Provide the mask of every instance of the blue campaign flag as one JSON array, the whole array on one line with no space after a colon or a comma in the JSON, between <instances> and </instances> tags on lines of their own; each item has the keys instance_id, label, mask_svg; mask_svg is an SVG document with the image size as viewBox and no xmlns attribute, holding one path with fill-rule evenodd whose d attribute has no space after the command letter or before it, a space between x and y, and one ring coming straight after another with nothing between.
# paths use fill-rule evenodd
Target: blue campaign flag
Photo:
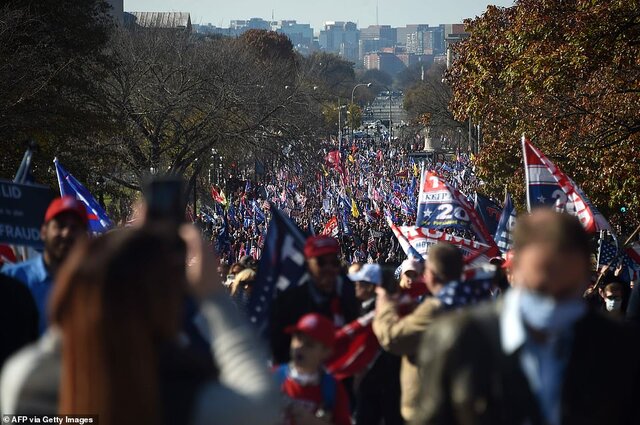
<instances>
[{"instance_id":1,"label":"blue campaign flag","mask_svg":"<svg viewBox=\"0 0 640 425\"><path fill-rule=\"evenodd\" d=\"M502 214L502 208L501 208L489 198L476 192L475 195L475 199L474 208L484 222L487 228L491 234L495 234L498 226L498 222Z\"/></svg>"},{"instance_id":2,"label":"blue campaign flag","mask_svg":"<svg viewBox=\"0 0 640 425\"><path fill-rule=\"evenodd\" d=\"M342 213L342 225L343 233L348 236L352 235L352 232L349 225L348 220L348 215L347 210L343 210Z\"/></svg>"},{"instance_id":3,"label":"blue campaign flag","mask_svg":"<svg viewBox=\"0 0 640 425\"><path fill-rule=\"evenodd\" d=\"M233 227L238 227L238 223L236 215L236 211L235 207L233 203L229 203L228 216L228 220Z\"/></svg>"},{"instance_id":4,"label":"blue campaign flag","mask_svg":"<svg viewBox=\"0 0 640 425\"><path fill-rule=\"evenodd\" d=\"M498 247L503 254L510 250L513 242L512 239L512 233L515 226L516 216L516 211L509 193L506 193L504 207L498 223L495 235L495 240Z\"/></svg>"},{"instance_id":5,"label":"blue campaign flag","mask_svg":"<svg viewBox=\"0 0 640 425\"><path fill-rule=\"evenodd\" d=\"M410 207L406 202L402 201L401 204L401 210L403 214L410 216L412 213L412 211Z\"/></svg>"},{"instance_id":6,"label":"blue campaign flag","mask_svg":"<svg viewBox=\"0 0 640 425\"><path fill-rule=\"evenodd\" d=\"M84 186L72 176L69 172L65 170L56 158L54 160L61 196L73 196L85 204L89 220L89 228L91 232L98 233L102 233L114 226L101 206Z\"/></svg>"},{"instance_id":7,"label":"blue campaign flag","mask_svg":"<svg viewBox=\"0 0 640 425\"><path fill-rule=\"evenodd\" d=\"M262 223L266 220L264 212L260 209L260 208L255 200L253 200L252 203L253 210L256 223Z\"/></svg>"},{"instance_id":8,"label":"blue campaign flag","mask_svg":"<svg viewBox=\"0 0 640 425\"><path fill-rule=\"evenodd\" d=\"M339 198L340 207L344 209L349 209L350 211L351 205L351 201L346 197L341 195Z\"/></svg>"},{"instance_id":9,"label":"blue campaign flag","mask_svg":"<svg viewBox=\"0 0 640 425\"><path fill-rule=\"evenodd\" d=\"M230 241L229 236L228 223L227 219L223 213L222 215L223 223L217 238L215 246L217 251L220 253L224 253L230 250Z\"/></svg>"},{"instance_id":10,"label":"blue campaign flag","mask_svg":"<svg viewBox=\"0 0 640 425\"><path fill-rule=\"evenodd\" d=\"M415 192L417 185L417 180L415 176L413 176L411 180L410 184L407 189L407 194L409 197L414 196L415 198Z\"/></svg>"},{"instance_id":11,"label":"blue campaign flag","mask_svg":"<svg viewBox=\"0 0 640 425\"><path fill-rule=\"evenodd\" d=\"M306 267L304 255L304 245L306 240L303 233L290 218L280 211L272 203L271 207L272 217L269 224L262 255L259 264L256 281L248 303L248 315L251 322L257 327L260 334L266 337L269 331L269 320L271 312L271 305L280 293L304 281L306 273Z\"/></svg>"},{"instance_id":12,"label":"blue campaign flag","mask_svg":"<svg viewBox=\"0 0 640 425\"><path fill-rule=\"evenodd\" d=\"M384 214L387 220L388 221L392 224L395 224L397 221L397 219L394 214L390 209L385 209L384 212Z\"/></svg>"},{"instance_id":13,"label":"blue campaign flag","mask_svg":"<svg viewBox=\"0 0 640 425\"><path fill-rule=\"evenodd\" d=\"M243 226L244 228L248 228L252 226L253 220L250 216L246 215L243 218Z\"/></svg>"}]
</instances>

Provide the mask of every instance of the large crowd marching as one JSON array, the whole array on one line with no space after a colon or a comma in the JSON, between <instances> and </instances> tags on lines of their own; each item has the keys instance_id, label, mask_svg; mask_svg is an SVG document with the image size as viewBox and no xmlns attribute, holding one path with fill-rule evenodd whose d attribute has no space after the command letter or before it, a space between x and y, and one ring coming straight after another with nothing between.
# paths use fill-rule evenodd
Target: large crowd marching
<instances>
[{"instance_id":1,"label":"large crowd marching","mask_svg":"<svg viewBox=\"0 0 640 425\"><path fill-rule=\"evenodd\" d=\"M173 226L141 217L133 225L89 237L87 204L66 195L51 202L40 229L45 250L29 259L2 267L0 278L0 366L0 408L3 414L64 414L97 415L101 424L387 424L581 424L640 424L640 412L634 404L640 394L640 341L635 327L640 315L637 274L614 272L578 218L547 207L518 215L508 249L486 261L471 260L459 241L481 239L470 228L440 227L457 239L430 244L426 253L402 238L398 228L416 224L425 169L437 174L445 187L472 200L484 184L474 171L473 156L464 153L418 158L413 146L400 146L381 139L362 139L336 146L336 142L324 145L325 162L311 172L289 164L228 193L216 186L190 225Z\"/></svg>"}]
</instances>

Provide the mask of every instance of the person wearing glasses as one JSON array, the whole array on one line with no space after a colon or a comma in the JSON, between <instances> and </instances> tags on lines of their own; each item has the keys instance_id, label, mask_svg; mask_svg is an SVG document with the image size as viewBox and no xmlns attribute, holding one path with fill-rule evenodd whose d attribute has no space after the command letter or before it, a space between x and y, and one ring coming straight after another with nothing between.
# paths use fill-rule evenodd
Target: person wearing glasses
<instances>
[{"instance_id":1,"label":"person wearing glasses","mask_svg":"<svg viewBox=\"0 0 640 425\"><path fill-rule=\"evenodd\" d=\"M295 325L300 318L309 313L318 313L330 319L336 328L340 327L356 319L358 315L359 304L355 296L354 286L347 283L342 276L342 268L339 258L340 247L338 242L335 238L320 235L309 237L305 243L304 252L309 277L299 284L291 283L288 289L281 294L274 302L272 309L271 324L271 345L274 363L281 364L290 361L290 336L284 330L289 326Z\"/></svg>"}]
</instances>

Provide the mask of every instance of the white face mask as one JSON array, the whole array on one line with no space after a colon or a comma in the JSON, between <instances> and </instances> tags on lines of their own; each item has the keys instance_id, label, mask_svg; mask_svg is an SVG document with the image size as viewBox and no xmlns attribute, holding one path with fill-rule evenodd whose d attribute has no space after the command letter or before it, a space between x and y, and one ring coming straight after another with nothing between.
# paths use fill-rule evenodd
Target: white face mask
<instances>
[{"instance_id":1,"label":"white face mask","mask_svg":"<svg viewBox=\"0 0 640 425\"><path fill-rule=\"evenodd\" d=\"M584 302L581 298L575 298L560 302L549 296L525 289L522 289L520 299L520 312L525 323L537 331L554 332L561 331L571 326L586 313L586 306Z\"/></svg>"},{"instance_id":2,"label":"white face mask","mask_svg":"<svg viewBox=\"0 0 640 425\"><path fill-rule=\"evenodd\" d=\"M617 311L621 310L622 300L618 299L605 299L605 304L606 310L610 312L613 311Z\"/></svg>"}]
</instances>

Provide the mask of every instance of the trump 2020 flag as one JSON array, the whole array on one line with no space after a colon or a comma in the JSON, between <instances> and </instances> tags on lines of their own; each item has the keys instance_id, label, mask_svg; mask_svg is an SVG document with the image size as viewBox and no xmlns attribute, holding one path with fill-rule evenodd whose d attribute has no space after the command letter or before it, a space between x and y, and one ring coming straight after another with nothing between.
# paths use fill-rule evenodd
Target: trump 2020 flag
<instances>
[{"instance_id":1,"label":"trump 2020 flag","mask_svg":"<svg viewBox=\"0 0 640 425\"><path fill-rule=\"evenodd\" d=\"M504 207L500 218L494 238L498 247L503 254L510 250L513 242L512 239L512 233L515 226L516 215L516 211L512 201L511 196L507 192L505 199Z\"/></svg>"},{"instance_id":2,"label":"trump 2020 flag","mask_svg":"<svg viewBox=\"0 0 640 425\"><path fill-rule=\"evenodd\" d=\"M427 171L422 174L418 204L416 227L426 227L438 229L448 227L452 228L467 229L470 227L470 220L469 216L463 207L454 197L452 192L444 180L431 171Z\"/></svg>"},{"instance_id":3,"label":"trump 2020 flag","mask_svg":"<svg viewBox=\"0 0 640 425\"><path fill-rule=\"evenodd\" d=\"M546 206L557 209L564 207L565 212L578 217L584 228L591 234L601 230L611 230L609 223L593 205L580 188L539 150L523 135L522 141L527 189L527 203L529 211L538 206Z\"/></svg>"},{"instance_id":4,"label":"trump 2020 flag","mask_svg":"<svg viewBox=\"0 0 640 425\"><path fill-rule=\"evenodd\" d=\"M89 222L89 228L92 233L102 233L114 226L101 206L84 186L67 171L62 166L56 158L54 160L61 196L72 196L81 201L86 206Z\"/></svg>"},{"instance_id":5,"label":"trump 2020 flag","mask_svg":"<svg viewBox=\"0 0 640 425\"><path fill-rule=\"evenodd\" d=\"M495 247L493 238L467 198L456 189L452 187L443 179L433 172L427 171L422 173L416 223L416 228L424 227L433 229L456 228L465 230L469 228L482 242Z\"/></svg>"},{"instance_id":6,"label":"trump 2020 flag","mask_svg":"<svg viewBox=\"0 0 640 425\"><path fill-rule=\"evenodd\" d=\"M279 294L293 285L297 285L305 280L306 268L304 253L304 245L306 240L302 231L283 213L271 204L272 217L269 224L262 255L259 264L256 281L248 305L248 314L251 321L262 335L266 336L269 330L269 320L273 301Z\"/></svg>"}]
</instances>

